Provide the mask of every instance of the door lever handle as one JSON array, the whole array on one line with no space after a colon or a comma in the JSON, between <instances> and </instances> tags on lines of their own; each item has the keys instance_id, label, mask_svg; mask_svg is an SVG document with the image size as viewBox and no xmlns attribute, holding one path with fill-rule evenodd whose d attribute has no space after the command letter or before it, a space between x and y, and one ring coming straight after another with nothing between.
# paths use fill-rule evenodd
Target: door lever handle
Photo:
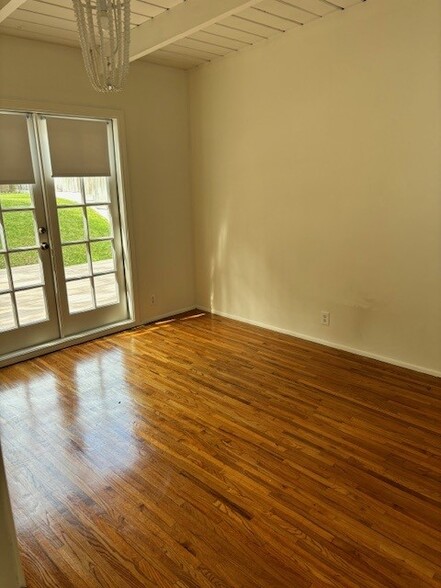
<instances>
[{"instance_id":1,"label":"door lever handle","mask_svg":"<svg viewBox=\"0 0 441 588\"><path fill-rule=\"evenodd\" d=\"M46 242L42 242L40 247L41 247L42 250L46 250L49 249L49 244Z\"/></svg>"}]
</instances>

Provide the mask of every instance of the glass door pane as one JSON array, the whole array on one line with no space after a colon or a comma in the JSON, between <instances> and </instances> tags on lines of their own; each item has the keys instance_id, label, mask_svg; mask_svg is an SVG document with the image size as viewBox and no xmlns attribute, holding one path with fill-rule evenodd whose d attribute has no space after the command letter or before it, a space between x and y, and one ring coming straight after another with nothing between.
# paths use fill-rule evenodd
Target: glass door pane
<instances>
[{"instance_id":1,"label":"glass door pane","mask_svg":"<svg viewBox=\"0 0 441 588\"><path fill-rule=\"evenodd\" d=\"M14 319L7 319L4 324L0 319L0 331L9 330L47 320L47 311L45 297L42 292L45 285L42 268L40 247L38 241L34 206L30 186L0 186L0 202L1 226L0 231L3 236L3 250L0 265L3 276L1 280L5 287L0 296L4 297L2 307L9 309L5 315Z\"/></svg>"},{"instance_id":2,"label":"glass door pane","mask_svg":"<svg viewBox=\"0 0 441 588\"><path fill-rule=\"evenodd\" d=\"M117 270L114 251L114 226L111 209L109 205L109 178L88 178L55 178L55 183L57 211L62 251L64 273L67 289L68 310L72 314L119 303L119 292L117 286Z\"/></svg>"},{"instance_id":3,"label":"glass door pane","mask_svg":"<svg viewBox=\"0 0 441 588\"><path fill-rule=\"evenodd\" d=\"M87 177L83 178L56 178L54 182L63 261L64 277L66 283L68 307L71 315L107 306L116 305L120 302L118 283L117 266L115 262L115 247L114 224L110 202L109 179L101 177Z\"/></svg>"}]
</instances>

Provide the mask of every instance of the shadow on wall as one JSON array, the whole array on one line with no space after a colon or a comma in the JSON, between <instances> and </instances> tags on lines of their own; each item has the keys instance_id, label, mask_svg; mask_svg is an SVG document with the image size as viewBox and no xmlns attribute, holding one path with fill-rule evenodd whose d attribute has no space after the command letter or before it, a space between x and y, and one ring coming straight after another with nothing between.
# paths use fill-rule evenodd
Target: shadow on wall
<instances>
[{"instance_id":1,"label":"shadow on wall","mask_svg":"<svg viewBox=\"0 0 441 588\"><path fill-rule=\"evenodd\" d=\"M263 233L261 236L253 234L254 228L244 231L237 230L232 217L230 199L222 200L223 208L222 217L216 225L214 234L209 236L213 243L213 253L210 258L209 311L214 312L223 311L250 319L262 315L262 309L265 309L265 320L278 324L284 320L283 310L293 296L293 272L285 271L280 266L280 255L277 260L272 258ZM286 276L281 282L281 274Z\"/></svg>"}]
</instances>

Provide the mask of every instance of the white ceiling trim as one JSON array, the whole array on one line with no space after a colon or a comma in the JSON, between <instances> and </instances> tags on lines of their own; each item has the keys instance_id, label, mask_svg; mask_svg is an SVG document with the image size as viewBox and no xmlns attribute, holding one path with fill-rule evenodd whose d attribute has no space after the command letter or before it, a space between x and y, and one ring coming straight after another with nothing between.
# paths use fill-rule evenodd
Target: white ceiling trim
<instances>
[{"instance_id":1,"label":"white ceiling trim","mask_svg":"<svg viewBox=\"0 0 441 588\"><path fill-rule=\"evenodd\" d=\"M4 21L7 18L27 0L0 0L0 23Z\"/></svg>"},{"instance_id":2,"label":"white ceiling trim","mask_svg":"<svg viewBox=\"0 0 441 588\"><path fill-rule=\"evenodd\" d=\"M219 19L227 17L239 11L257 4L260 0L189 0L173 8L142 24L131 32L130 61L133 61L186 37L217 22Z\"/></svg>"}]
</instances>

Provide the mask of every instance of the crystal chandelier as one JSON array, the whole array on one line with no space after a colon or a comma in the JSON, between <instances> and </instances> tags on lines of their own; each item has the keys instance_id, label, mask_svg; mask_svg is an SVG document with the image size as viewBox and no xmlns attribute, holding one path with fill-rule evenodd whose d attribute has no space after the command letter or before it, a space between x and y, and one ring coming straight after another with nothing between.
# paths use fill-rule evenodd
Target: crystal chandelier
<instances>
[{"instance_id":1,"label":"crystal chandelier","mask_svg":"<svg viewBox=\"0 0 441 588\"><path fill-rule=\"evenodd\" d=\"M93 2L89 0L73 0L74 7L79 33L80 43L87 74L94 89L100 92L115 92L121 90L128 73L129 63L130 28L130 0L97 0Z\"/></svg>"}]
</instances>

